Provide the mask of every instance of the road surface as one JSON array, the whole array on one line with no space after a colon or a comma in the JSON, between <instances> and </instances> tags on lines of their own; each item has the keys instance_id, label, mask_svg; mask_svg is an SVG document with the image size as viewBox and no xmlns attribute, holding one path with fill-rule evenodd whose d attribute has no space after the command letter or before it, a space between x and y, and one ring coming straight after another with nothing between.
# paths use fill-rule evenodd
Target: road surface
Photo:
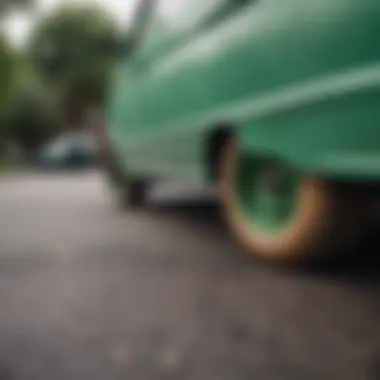
<instances>
[{"instance_id":1,"label":"road surface","mask_svg":"<svg viewBox=\"0 0 380 380\"><path fill-rule=\"evenodd\" d=\"M181 197L171 188L161 188L153 197L147 210L124 213L115 208L97 173L51 175L30 174L2 180L0 184L0 300L0 380L119 380L192 379L196 380L307 379L380 380L380 269L379 242L374 233L363 241L355 259L321 268L294 270L277 268L248 260L229 238L220 220L216 206L208 199L192 193Z\"/></svg>"}]
</instances>

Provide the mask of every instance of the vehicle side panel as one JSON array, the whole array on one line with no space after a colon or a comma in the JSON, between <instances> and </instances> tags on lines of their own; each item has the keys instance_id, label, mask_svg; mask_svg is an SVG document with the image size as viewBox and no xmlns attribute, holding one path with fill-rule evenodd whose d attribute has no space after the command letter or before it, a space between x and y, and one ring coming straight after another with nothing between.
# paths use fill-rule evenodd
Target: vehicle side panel
<instances>
[{"instance_id":1,"label":"vehicle side panel","mask_svg":"<svg viewBox=\"0 0 380 380\"><path fill-rule=\"evenodd\" d=\"M227 21L192 38L179 49L175 49L144 69L134 71L120 80L118 92L110 120L110 138L129 171L160 176L172 176L201 180L205 173L205 144L212 128L221 123L228 123L237 128L237 134L244 149L254 152L259 150L274 154L295 164L305 170L313 170L322 174L330 171L315 156L326 147L329 153L345 148L372 151L380 144L377 124L379 115L375 93L380 87L369 83L367 78L358 78L356 86L350 83L355 72L364 77L376 74L380 59L380 46L378 39L380 28L380 3L375 0L320 0L316 3L302 0L263 0L238 12ZM368 139L363 135L356 125L364 122ZM304 103L303 92L309 99L309 103Z\"/></svg>"}]
</instances>

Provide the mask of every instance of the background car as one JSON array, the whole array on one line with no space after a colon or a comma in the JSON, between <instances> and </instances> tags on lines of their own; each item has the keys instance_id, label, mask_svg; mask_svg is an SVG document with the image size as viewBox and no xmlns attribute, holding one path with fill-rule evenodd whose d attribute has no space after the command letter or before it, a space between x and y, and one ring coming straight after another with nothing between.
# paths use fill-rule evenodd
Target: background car
<instances>
[{"instance_id":1,"label":"background car","mask_svg":"<svg viewBox=\"0 0 380 380\"><path fill-rule=\"evenodd\" d=\"M97 163L98 159L97 151L95 145L94 139L90 136L83 134L75 134L73 135L61 136L50 143L42 149L40 156L38 160L40 167L51 169L82 169L92 167Z\"/></svg>"}]
</instances>

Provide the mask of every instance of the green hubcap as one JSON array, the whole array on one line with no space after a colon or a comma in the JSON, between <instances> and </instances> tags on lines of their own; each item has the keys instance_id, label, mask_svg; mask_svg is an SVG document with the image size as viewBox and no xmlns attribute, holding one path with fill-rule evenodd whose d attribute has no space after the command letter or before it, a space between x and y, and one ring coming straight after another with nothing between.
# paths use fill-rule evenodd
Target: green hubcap
<instances>
[{"instance_id":1,"label":"green hubcap","mask_svg":"<svg viewBox=\"0 0 380 380\"><path fill-rule=\"evenodd\" d=\"M239 205L244 216L254 228L258 229L268 234L274 234L278 233L287 226L292 217L292 213L295 207L296 201L299 178L293 171L271 160L245 157L239 159L235 182L235 189Z\"/></svg>"}]
</instances>

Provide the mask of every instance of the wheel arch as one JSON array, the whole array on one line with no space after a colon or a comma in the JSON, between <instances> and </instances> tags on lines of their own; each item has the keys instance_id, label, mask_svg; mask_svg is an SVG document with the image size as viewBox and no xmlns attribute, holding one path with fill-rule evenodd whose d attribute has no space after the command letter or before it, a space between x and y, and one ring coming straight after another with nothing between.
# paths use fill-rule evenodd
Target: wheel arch
<instances>
[{"instance_id":1,"label":"wheel arch","mask_svg":"<svg viewBox=\"0 0 380 380\"><path fill-rule=\"evenodd\" d=\"M210 182L215 182L218 178L218 163L221 152L227 141L234 137L235 133L235 129L233 124L223 123L225 124L219 124L210 129L206 137L205 150L206 174L206 179Z\"/></svg>"}]
</instances>

